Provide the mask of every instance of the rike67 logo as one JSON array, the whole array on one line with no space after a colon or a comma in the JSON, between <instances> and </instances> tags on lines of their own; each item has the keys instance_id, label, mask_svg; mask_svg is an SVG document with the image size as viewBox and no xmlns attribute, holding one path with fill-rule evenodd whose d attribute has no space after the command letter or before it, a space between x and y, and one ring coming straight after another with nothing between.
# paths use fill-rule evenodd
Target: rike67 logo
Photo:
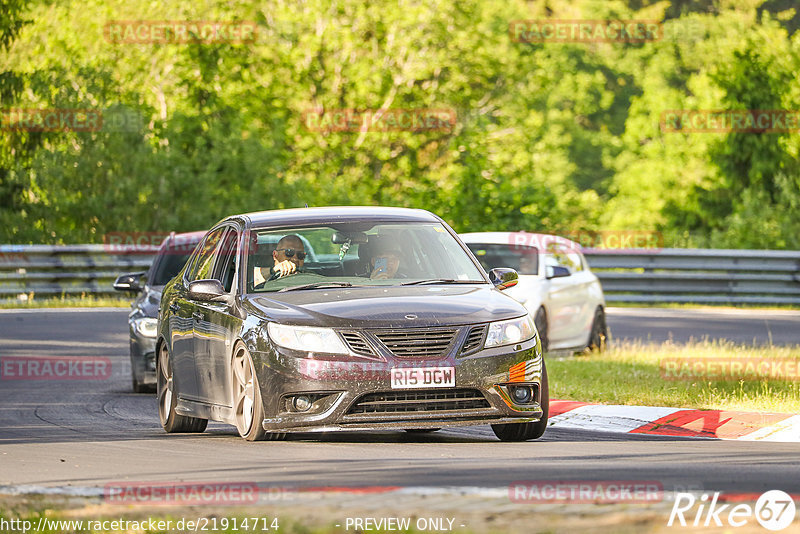
<instances>
[{"instance_id":1,"label":"rike67 logo","mask_svg":"<svg viewBox=\"0 0 800 534\"><path fill-rule=\"evenodd\" d=\"M780 531L791 525L795 518L796 508L792 496L780 490L771 490L760 495L754 505L746 504L720 503L720 493L716 492L711 496L704 492L699 498L691 493L677 492L667 526L715 527L741 527L752 524L753 519L764 528L771 531Z\"/></svg>"}]
</instances>

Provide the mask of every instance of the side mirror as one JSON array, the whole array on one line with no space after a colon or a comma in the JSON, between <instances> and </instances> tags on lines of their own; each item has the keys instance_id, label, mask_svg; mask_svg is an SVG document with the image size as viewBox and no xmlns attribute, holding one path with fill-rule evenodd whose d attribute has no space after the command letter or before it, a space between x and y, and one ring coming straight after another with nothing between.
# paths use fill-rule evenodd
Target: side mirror
<instances>
[{"instance_id":1,"label":"side mirror","mask_svg":"<svg viewBox=\"0 0 800 534\"><path fill-rule=\"evenodd\" d=\"M497 289L502 290L515 286L518 282L518 274L514 269L506 268L494 268L488 272L490 280Z\"/></svg>"},{"instance_id":2,"label":"side mirror","mask_svg":"<svg viewBox=\"0 0 800 534\"><path fill-rule=\"evenodd\" d=\"M140 279L146 272L139 272L137 273L130 273L119 276L115 281L113 285L113 289L120 291L137 292L141 290Z\"/></svg>"},{"instance_id":3,"label":"side mirror","mask_svg":"<svg viewBox=\"0 0 800 534\"><path fill-rule=\"evenodd\" d=\"M548 279L564 277L567 277L571 275L571 273L568 268L561 266L546 266L546 278Z\"/></svg>"},{"instance_id":4,"label":"side mirror","mask_svg":"<svg viewBox=\"0 0 800 534\"><path fill-rule=\"evenodd\" d=\"M204 301L224 300L226 294L220 281L215 279L205 279L191 282L188 287L188 294L189 298Z\"/></svg>"}]
</instances>

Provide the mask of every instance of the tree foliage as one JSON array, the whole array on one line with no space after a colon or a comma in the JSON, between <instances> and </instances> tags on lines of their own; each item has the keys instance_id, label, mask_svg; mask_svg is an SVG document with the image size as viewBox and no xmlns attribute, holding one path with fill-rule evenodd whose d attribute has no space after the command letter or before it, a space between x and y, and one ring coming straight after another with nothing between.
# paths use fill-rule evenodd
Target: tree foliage
<instances>
[{"instance_id":1,"label":"tree foliage","mask_svg":"<svg viewBox=\"0 0 800 534\"><path fill-rule=\"evenodd\" d=\"M658 126L664 109L800 109L800 41L794 11L780 3L754 0L710 2L628 0L537 1L435 0L428 1L298 0L151 3L93 0L31 3L4 0L0 32L0 100L2 109L101 109L104 127L97 131L34 131L0 128L0 242L29 243L99 242L107 232L202 229L231 213L312 205L394 205L427 208L441 215L459 231L494 230L565 231L603 229L663 231L669 244L720 247L800 247L798 133L666 133ZM663 39L642 43L519 43L509 37L511 20L542 19L640 19L665 21ZM256 42L160 44L113 43L102 31L114 20L254 21L259 29ZM303 121L308 110L450 109L457 119L451 128L427 131L317 131Z\"/></svg>"}]
</instances>

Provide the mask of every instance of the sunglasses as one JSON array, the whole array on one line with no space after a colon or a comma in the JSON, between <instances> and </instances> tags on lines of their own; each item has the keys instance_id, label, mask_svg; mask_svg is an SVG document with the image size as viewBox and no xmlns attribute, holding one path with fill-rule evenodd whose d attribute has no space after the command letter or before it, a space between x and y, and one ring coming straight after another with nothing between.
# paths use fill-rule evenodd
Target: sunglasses
<instances>
[{"instance_id":1,"label":"sunglasses","mask_svg":"<svg viewBox=\"0 0 800 534\"><path fill-rule=\"evenodd\" d=\"M306 253L302 251L298 251L294 249L290 248L286 248L284 249L276 249L276 251L283 251L287 258L291 258L297 255L297 260L302 260L306 257Z\"/></svg>"}]
</instances>

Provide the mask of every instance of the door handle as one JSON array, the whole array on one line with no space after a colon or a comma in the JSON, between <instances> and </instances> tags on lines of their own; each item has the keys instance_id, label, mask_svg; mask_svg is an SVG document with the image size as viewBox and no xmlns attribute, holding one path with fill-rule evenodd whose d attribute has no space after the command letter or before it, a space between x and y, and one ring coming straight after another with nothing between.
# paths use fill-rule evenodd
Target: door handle
<instances>
[{"instance_id":1,"label":"door handle","mask_svg":"<svg viewBox=\"0 0 800 534\"><path fill-rule=\"evenodd\" d=\"M173 312L178 312L179 310L179 306L177 305L178 304L172 303L169 305L169 309Z\"/></svg>"},{"instance_id":2,"label":"door handle","mask_svg":"<svg viewBox=\"0 0 800 534\"><path fill-rule=\"evenodd\" d=\"M203 314L199 312L193 312L192 315L193 318L198 321L202 321L203 319Z\"/></svg>"}]
</instances>

